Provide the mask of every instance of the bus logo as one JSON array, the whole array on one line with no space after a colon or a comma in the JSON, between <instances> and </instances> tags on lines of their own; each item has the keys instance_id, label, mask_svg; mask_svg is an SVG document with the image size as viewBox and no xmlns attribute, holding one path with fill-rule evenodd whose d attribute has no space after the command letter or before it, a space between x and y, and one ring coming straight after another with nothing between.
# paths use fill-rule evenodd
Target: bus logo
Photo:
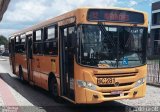
<instances>
[{"instance_id":1,"label":"bus logo","mask_svg":"<svg viewBox=\"0 0 160 112\"><path fill-rule=\"evenodd\" d=\"M119 87L119 82L115 82L114 86L117 87Z\"/></svg>"}]
</instances>

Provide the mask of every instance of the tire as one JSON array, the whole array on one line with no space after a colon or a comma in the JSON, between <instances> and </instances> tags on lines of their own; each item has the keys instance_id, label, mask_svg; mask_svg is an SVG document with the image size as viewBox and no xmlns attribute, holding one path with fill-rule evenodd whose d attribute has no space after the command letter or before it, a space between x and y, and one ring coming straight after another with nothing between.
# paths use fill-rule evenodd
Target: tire
<instances>
[{"instance_id":1,"label":"tire","mask_svg":"<svg viewBox=\"0 0 160 112\"><path fill-rule=\"evenodd\" d=\"M22 67L19 67L19 79L23 82L24 82L23 71L22 72Z\"/></svg>"},{"instance_id":2,"label":"tire","mask_svg":"<svg viewBox=\"0 0 160 112\"><path fill-rule=\"evenodd\" d=\"M56 78L52 77L51 78L49 82L49 91L51 96L56 102L60 103L60 98L58 94L58 84Z\"/></svg>"}]
</instances>

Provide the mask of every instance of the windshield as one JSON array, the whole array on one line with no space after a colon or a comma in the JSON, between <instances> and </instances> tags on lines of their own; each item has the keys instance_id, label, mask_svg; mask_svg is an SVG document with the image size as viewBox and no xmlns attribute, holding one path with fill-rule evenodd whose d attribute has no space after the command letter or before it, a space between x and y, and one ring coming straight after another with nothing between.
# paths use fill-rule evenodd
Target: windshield
<instances>
[{"instance_id":1,"label":"windshield","mask_svg":"<svg viewBox=\"0 0 160 112\"><path fill-rule=\"evenodd\" d=\"M117 26L91 25L80 25L78 28L78 40L79 46L77 49L78 54L77 57L77 62L83 65L95 67L112 68L117 68L132 67L144 65L146 62L146 40L147 28L131 27Z\"/></svg>"}]
</instances>

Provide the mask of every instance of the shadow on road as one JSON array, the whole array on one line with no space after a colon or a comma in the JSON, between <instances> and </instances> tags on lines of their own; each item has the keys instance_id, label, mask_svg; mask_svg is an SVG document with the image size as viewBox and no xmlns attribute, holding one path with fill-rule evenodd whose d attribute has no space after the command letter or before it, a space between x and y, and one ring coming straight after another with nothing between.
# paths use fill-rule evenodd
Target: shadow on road
<instances>
[{"instance_id":1,"label":"shadow on road","mask_svg":"<svg viewBox=\"0 0 160 112\"><path fill-rule=\"evenodd\" d=\"M25 98L34 105L40 107L42 107L45 111L50 112L125 112L126 110L128 106L125 105L115 101L109 102L105 102L100 104L84 105L78 105L72 104L69 102L65 100L62 100L62 103L56 103L51 97L48 92L44 90L34 86L30 86L30 85L26 83L22 83L17 77L12 77L8 74L0 74L0 78L3 80L10 86L14 89Z\"/></svg>"}]
</instances>

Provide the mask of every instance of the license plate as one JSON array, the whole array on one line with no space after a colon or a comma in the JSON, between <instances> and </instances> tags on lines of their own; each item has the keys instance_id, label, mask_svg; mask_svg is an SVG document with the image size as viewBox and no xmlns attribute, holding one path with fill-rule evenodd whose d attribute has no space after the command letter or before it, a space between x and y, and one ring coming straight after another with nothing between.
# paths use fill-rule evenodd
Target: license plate
<instances>
[{"instance_id":1,"label":"license plate","mask_svg":"<svg viewBox=\"0 0 160 112\"><path fill-rule=\"evenodd\" d=\"M120 94L123 94L123 91L112 91L111 94L113 95L118 94L122 95Z\"/></svg>"},{"instance_id":2,"label":"license plate","mask_svg":"<svg viewBox=\"0 0 160 112\"><path fill-rule=\"evenodd\" d=\"M97 80L97 84L100 85L110 84L114 84L115 82L115 78L98 78Z\"/></svg>"}]
</instances>

